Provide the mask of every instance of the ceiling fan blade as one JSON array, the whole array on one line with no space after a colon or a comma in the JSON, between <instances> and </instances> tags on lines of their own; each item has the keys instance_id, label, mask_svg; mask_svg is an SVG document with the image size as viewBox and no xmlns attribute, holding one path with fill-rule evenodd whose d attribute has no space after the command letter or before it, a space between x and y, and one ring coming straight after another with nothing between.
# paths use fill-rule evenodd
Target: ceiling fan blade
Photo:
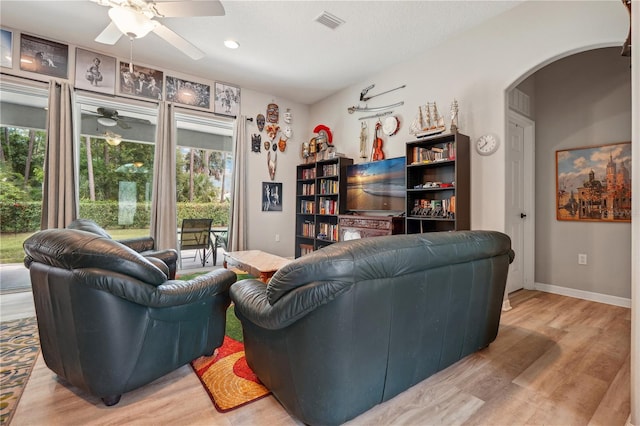
<instances>
[{"instance_id":1,"label":"ceiling fan blade","mask_svg":"<svg viewBox=\"0 0 640 426\"><path fill-rule=\"evenodd\" d=\"M162 38L193 59L196 60L202 59L205 55L202 51L170 29L165 26L160 24L154 28L153 32Z\"/></svg>"},{"instance_id":2,"label":"ceiling fan blade","mask_svg":"<svg viewBox=\"0 0 640 426\"><path fill-rule=\"evenodd\" d=\"M225 9L219 0L192 0L190 1L177 1L155 2L155 10L163 17L183 17L206 16L225 16Z\"/></svg>"},{"instance_id":3,"label":"ceiling fan blade","mask_svg":"<svg viewBox=\"0 0 640 426\"><path fill-rule=\"evenodd\" d=\"M120 39L123 34L112 21L95 39L95 41L104 44L113 45Z\"/></svg>"}]
</instances>

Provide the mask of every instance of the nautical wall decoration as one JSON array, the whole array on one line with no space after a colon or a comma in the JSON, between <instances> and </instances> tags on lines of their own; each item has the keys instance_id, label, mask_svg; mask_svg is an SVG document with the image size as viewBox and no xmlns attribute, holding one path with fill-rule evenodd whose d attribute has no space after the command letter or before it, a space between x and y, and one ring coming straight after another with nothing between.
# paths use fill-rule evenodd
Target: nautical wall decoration
<instances>
[{"instance_id":1,"label":"nautical wall decoration","mask_svg":"<svg viewBox=\"0 0 640 426\"><path fill-rule=\"evenodd\" d=\"M451 105L451 107L450 112L451 116L450 133L454 133L458 131L458 104L456 99L454 99Z\"/></svg>"},{"instance_id":2,"label":"nautical wall decoration","mask_svg":"<svg viewBox=\"0 0 640 426\"><path fill-rule=\"evenodd\" d=\"M424 107L420 106L418 108L418 112L410 127L410 133L419 138L430 135L443 133L446 129L444 118L439 114L435 100L433 103L427 102Z\"/></svg>"},{"instance_id":3,"label":"nautical wall decoration","mask_svg":"<svg viewBox=\"0 0 640 426\"><path fill-rule=\"evenodd\" d=\"M276 171L277 165L277 152L273 152L273 158L272 156L272 152L268 150L267 157L267 162L269 175L272 182L275 178Z\"/></svg>"}]
</instances>

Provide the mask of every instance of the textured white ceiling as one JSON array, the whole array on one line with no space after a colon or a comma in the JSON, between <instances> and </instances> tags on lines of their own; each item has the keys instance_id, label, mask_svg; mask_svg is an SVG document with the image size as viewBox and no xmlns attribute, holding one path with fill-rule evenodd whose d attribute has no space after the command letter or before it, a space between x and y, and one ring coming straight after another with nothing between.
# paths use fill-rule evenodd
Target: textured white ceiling
<instances>
[{"instance_id":1,"label":"textured white ceiling","mask_svg":"<svg viewBox=\"0 0 640 426\"><path fill-rule=\"evenodd\" d=\"M167 18L163 23L205 52L207 57L198 61L190 59L153 33L133 42L133 62L180 72L205 79L226 82L309 105L353 84L364 81L371 75L395 64L401 63L452 36L478 24L517 5L523 0L493 1L236 1L222 0L227 15L219 17ZM130 55L130 42L125 36L113 47L92 41L110 23L106 8L88 0L58 1L0 0L0 26L98 51L124 59ZM347 22L333 31L314 21L325 10ZM238 50L229 50L221 43L228 38L236 39L241 45Z\"/></svg>"}]
</instances>

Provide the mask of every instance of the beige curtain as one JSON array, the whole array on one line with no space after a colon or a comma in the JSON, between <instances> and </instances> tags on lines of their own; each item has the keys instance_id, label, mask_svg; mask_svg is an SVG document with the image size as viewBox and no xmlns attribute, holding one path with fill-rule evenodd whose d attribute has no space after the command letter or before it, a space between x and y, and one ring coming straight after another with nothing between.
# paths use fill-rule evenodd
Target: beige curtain
<instances>
[{"instance_id":1,"label":"beige curtain","mask_svg":"<svg viewBox=\"0 0 640 426\"><path fill-rule=\"evenodd\" d=\"M67 83L61 83L51 80L49 88L49 93L47 119L47 139L44 166L43 198L42 203L41 229L58 228L63 228L78 217L78 209L79 205L75 161L76 157L74 139L73 87Z\"/></svg>"},{"instance_id":2,"label":"beige curtain","mask_svg":"<svg viewBox=\"0 0 640 426\"><path fill-rule=\"evenodd\" d=\"M231 184L231 198L229 228L227 247L228 251L239 251L247 249L246 218L247 203L246 198L246 161L247 151L246 128L246 117L243 115L239 115L236 120L233 137L234 151L233 178Z\"/></svg>"},{"instance_id":3,"label":"beige curtain","mask_svg":"<svg viewBox=\"0 0 640 426\"><path fill-rule=\"evenodd\" d=\"M156 249L162 249L177 248L176 175L176 132L174 119L175 113L173 104L164 102L159 107L154 166L154 173L151 213L151 235L155 241Z\"/></svg>"}]
</instances>

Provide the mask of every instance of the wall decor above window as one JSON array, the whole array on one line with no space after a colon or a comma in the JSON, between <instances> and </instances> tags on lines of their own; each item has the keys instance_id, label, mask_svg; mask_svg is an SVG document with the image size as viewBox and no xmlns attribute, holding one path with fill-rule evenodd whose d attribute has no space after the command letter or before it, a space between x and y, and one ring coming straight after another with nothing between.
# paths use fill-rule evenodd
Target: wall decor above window
<instances>
[{"instance_id":1,"label":"wall decor above window","mask_svg":"<svg viewBox=\"0 0 640 426\"><path fill-rule=\"evenodd\" d=\"M163 90L163 72L158 70L133 64L133 72L130 70L129 63L124 62L120 62L120 68L119 72L120 78L120 94L133 95L158 100L162 100Z\"/></svg>"},{"instance_id":2,"label":"wall decor above window","mask_svg":"<svg viewBox=\"0 0 640 426\"><path fill-rule=\"evenodd\" d=\"M180 79L175 77L167 76L166 81L166 100L174 102L209 109L210 107L210 85L203 84Z\"/></svg>"},{"instance_id":3,"label":"wall decor above window","mask_svg":"<svg viewBox=\"0 0 640 426\"><path fill-rule=\"evenodd\" d=\"M76 48L76 55L75 80L75 87L81 89L113 95L115 95L116 69L116 58L79 48Z\"/></svg>"},{"instance_id":4,"label":"wall decor above window","mask_svg":"<svg viewBox=\"0 0 640 426\"><path fill-rule=\"evenodd\" d=\"M236 117L240 111L240 87L229 85L225 83L215 82L214 87L215 96L214 107L214 113L224 115Z\"/></svg>"},{"instance_id":5,"label":"wall decor above window","mask_svg":"<svg viewBox=\"0 0 640 426\"><path fill-rule=\"evenodd\" d=\"M20 70L37 73L60 78L67 78L68 70L68 45L55 42L24 34L22 33L20 47Z\"/></svg>"},{"instance_id":6,"label":"wall decor above window","mask_svg":"<svg viewBox=\"0 0 640 426\"><path fill-rule=\"evenodd\" d=\"M0 43L1 49L0 66L10 68L12 68L13 40L13 34L10 30L0 29Z\"/></svg>"},{"instance_id":7,"label":"wall decor above window","mask_svg":"<svg viewBox=\"0 0 640 426\"><path fill-rule=\"evenodd\" d=\"M557 220L582 221L631 222L631 142L613 144L578 148L556 151L556 204Z\"/></svg>"}]
</instances>

